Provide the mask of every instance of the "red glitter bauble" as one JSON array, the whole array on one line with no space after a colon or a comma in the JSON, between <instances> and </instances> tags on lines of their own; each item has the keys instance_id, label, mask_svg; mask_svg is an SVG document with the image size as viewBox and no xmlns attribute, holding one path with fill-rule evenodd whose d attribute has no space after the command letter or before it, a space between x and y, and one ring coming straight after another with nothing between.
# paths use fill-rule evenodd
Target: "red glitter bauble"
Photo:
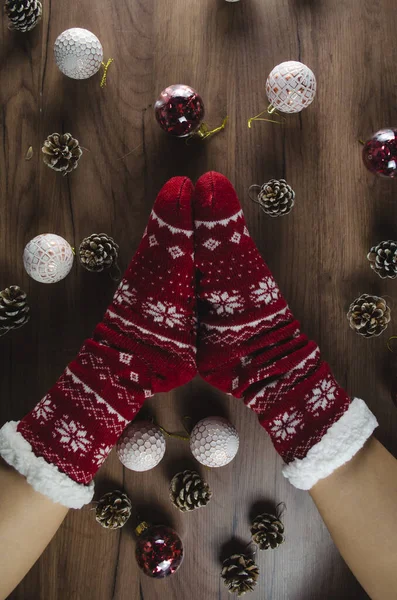
<instances>
[{"instance_id":1,"label":"red glitter bauble","mask_svg":"<svg viewBox=\"0 0 397 600\"><path fill-rule=\"evenodd\" d=\"M181 540L177 533L172 529L163 525L153 526L149 526L143 522L137 529L138 538L136 548L136 558L139 566L146 575L155 578L164 578L175 573L181 564L183 559L183 545Z\"/></svg>"},{"instance_id":2,"label":"red glitter bauble","mask_svg":"<svg viewBox=\"0 0 397 600\"><path fill-rule=\"evenodd\" d=\"M365 166L372 172L380 176L392 178L397 177L397 129L382 129L373 135L365 144L363 150L363 158Z\"/></svg>"},{"instance_id":3,"label":"red glitter bauble","mask_svg":"<svg viewBox=\"0 0 397 600\"><path fill-rule=\"evenodd\" d=\"M204 117L204 105L202 99L194 89L189 86L182 84L177 84L170 86L163 90L155 104L155 112L156 118L163 130L172 135L178 137L185 137L195 132L199 127Z\"/></svg>"}]
</instances>

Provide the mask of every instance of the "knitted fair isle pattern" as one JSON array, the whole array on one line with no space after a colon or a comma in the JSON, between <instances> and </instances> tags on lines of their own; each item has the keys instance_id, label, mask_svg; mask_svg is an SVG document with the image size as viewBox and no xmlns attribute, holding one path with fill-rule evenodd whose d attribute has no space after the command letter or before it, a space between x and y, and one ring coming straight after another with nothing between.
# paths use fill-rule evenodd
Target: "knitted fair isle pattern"
<instances>
[{"instance_id":1,"label":"knitted fair isle pattern","mask_svg":"<svg viewBox=\"0 0 397 600\"><path fill-rule=\"evenodd\" d=\"M191 206L192 184L187 178L171 179L162 189L156 201L141 243L102 321L96 328L92 339L87 340L76 358L68 367L54 386L32 411L19 424L17 429L31 445L35 455L54 465L77 483L87 484L104 461L126 425L133 419L145 400L156 392L169 390L190 380L195 374L195 323L193 245Z\"/></svg>"},{"instance_id":2,"label":"knitted fair isle pattern","mask_svg":"<svg viewBox=\"0 0 397 600\"><path fill-rule=\"evenodd\" d=\"M216 387L236 397L242 397L247 405L258 414L260 422L270 435L276 449L286 462L305 457L312 446L316 444L349 407L350 399L334 378L328 365L322 361L318 346L301 333L299 323L294 319L271 274L249 234L240 204L231 183L222 175L211 172L201 177L195 187L194 206L196 252L195 256L199 322L198 345L198 369L203 378Z\"/></svg>"}]
</instances>

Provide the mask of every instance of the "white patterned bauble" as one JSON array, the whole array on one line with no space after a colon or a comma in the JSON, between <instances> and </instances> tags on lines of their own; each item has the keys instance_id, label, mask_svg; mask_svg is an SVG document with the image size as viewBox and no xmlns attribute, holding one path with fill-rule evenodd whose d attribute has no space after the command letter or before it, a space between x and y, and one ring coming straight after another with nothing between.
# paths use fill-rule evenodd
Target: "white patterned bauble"
<instances>
[{"instance_id":1,"label":"white patterned bauble","mask_svg":"<svg viewBox=\"0 0 397 600\"><path fill-rule=\"evenodd\" d=\"M200 463L209 467L220 467L229 463L236 456L239 446L239 436L237 431L231 423L222 417L208 417L198 422L193 429L190 436L190 447L194 456Z\"/></svg>"},{"instance_id":2,"label":"white patterned bauble","mask_svg":"<svg viewBox=\"0 0 397 600\"><path fill-rule=\"evenodd\" d=\"M160 428L149 421L137 421L129 425L118 440L116 449L118 457L124 466L131 470L140 472L149 470L157 466L164 456L166 445L164 436Z\"/></svg>"},{"instance_id":3,"label":"white patterned bauble","mask_svg":"<svg viewBox=\"0 0 397 600\"><path fill-rule=\"evenodd\" d=\"M80 28L72 28L65 31L58 36L55 42L54 49L56 63L62 73L71 78L76 79L86 79L97 73L101 66L103 59L103 51L102 46L98 38L88 30Z\"/></svg>"},{"instance_id":4,"label":"white patterned bauble","mask_svg":"<svg viewBox=\"0 0 397 600\"><path fill-rule=\"evenodd\" d=\"M39 235L32 239L25 247L23 255L23 261L25 269L30 276L35 280L42 283L55 283L63 279L70 271L72 267L74 258L73 250L68 242L63 238L55 234L48 233Z\"/></svg>"},{"instance_id":5,"label":"white patterned bauble","mask_svg":"<svg viewBox=\"0 0 397 600\"><path fill-rule=\"evenodd\" d=\"M271 106L280 111L286 113L295 113L299 112L311 104L316 94L316 79L314 73L305 64L295 61L287 61L276 66L269 75L266 84L266 93Z\"/></svg>"}]
</instances>

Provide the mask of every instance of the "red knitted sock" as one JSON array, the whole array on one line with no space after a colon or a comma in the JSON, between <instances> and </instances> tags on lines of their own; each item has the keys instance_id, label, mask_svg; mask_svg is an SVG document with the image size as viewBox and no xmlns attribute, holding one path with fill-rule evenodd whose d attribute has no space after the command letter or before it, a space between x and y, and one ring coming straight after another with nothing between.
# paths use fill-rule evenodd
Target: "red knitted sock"
<instances>
[{"instance_id":1,"label":"red knitted sock","mask_svg":"<svg viewBox=\"0 0 397 600\"><path fill-rule=\"evenodd\" d=\"M287 463L305 458L349 408L350 400L346 393L336 382L327 364L322 361L318 346L300 332L300 325L294 318L248 232L240 204L231 183L222 175L211 172L201 177L196 186L194 205L196 251L195 255L199 326L197 362L200 374L213 385L235 396L244 398L245 403L258 414L260 422L270 435L277 451ZM301 487L305 486L309 480L295 484ZM323 462L320 471L324 473Z\"/></svg>"},{"instance_id":2,"label":"red knitted sock","mask_svg":"<svg viewBox=\"0 0 397 600\"><path fill-rule=\"evenodd\" d=\"M156 392L169 390L190 380L195 375L195 304L193 256L193 230L191 210L192 183L188 179L180 177L171 180L163 187L156 201L141 243L102 321L96 328L92 339L87 340L76 358L67 368L55 385L34 409L18 425L7 423L0 432L0 452L6 460L26 476L35 488L55 500L76 507L89 500L92 495L92 485L78 485L89 483L125 427L135 416L145 399Z\"/></svg>"}]
</instances>

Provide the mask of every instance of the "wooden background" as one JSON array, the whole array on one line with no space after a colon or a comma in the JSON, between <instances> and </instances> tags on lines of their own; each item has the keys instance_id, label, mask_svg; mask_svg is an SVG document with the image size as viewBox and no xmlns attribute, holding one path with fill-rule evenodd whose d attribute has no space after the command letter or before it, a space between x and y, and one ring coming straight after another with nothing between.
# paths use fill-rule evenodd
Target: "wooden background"
<instances>
[{"instance_id":1,"label":"wooden background","mask_svg":"<svg viewBox=\"0 0 397 600\"><path fill-rule=\"evenodd\" d=\"M397 124L395 0L242 0L232 5L222 0L82 0L71 2L44 0L44 21L29 35L9 32L4 18L0 46L0 288L19 283L29 294L32 316L29 325L0 339L0 423L22 417L51 386L104 312L116 285L107 275L92 275L76 265L66 280L49 287L30 280L22 268L22 250L29 239L42 232L56 232L77 247L83 237L102 230L114 236L121 248L123 268L139 243L157 191L170 176L185 174L194 179L207 170L219 170L235 183L253 236L306 332L318 341L341 383L352 393L366 399L381 424L377 434L390 450L396 452L397 412L388 394L395 359L386 348L388 334L397 333L394 323L382 337L367 341L349 330L345 315L350 302L361 293L384 294L396 312L397 282L380 280L369 268L365 255L372 244L397 237L396 182L375 178L362 165L359 138L366 139L376 129ZM174 525L183 537L187 556L180 571L167 581L153 581L141 574L135 564L132 522L116 533L100 529L89 509L71 511L56 537L11 598L15 600L226 600L229 596L219 579L220 559L249 543L249 519L262 508L284 501L287 541L279 550L258 555L261 577L251 600L365 599L366 595L342 561L308 494L292 488L281 474L281 461L253 414L241 404L219 394L198 380L174 392L151 400L147 407L168 430L181 431L181 417L189 414L194 420L213 414L227 415L239 430L242 445L236 460L223 469L203 472L215 494L208 508L181 516L167 500L169 478L182 467L195 466L185 442L168 440L166 457L157 469L140 475L124 470L113 453L97 476L97 496L122 485L145 518ZM187 149L183 142L168 138L155 123L152 106L161 89L172 83L189 83L203 95L210 125L218 125L226 114L231 118L226 131L205 144ZM285 127L257 122L249 131L246 119L267 106L264 87L267 75L276 64L287 59L303 60L317 75L318 93L315 102L301 114L289 117ZM68 80L56 69L52 48L58 34L72 26L88 27L101 39L106 57L115 57L105 90L99 88L100 74L87 81ZM248 198L248 186L284 176L296 191L296 206L290 216L277 220L266 218ZM56 131L71 132L86 149L78 170L64 178L44 166L39 149L47 135ZM35 150L32 160L24 161L29 145Z\"/></svg>"}]
</instances>

